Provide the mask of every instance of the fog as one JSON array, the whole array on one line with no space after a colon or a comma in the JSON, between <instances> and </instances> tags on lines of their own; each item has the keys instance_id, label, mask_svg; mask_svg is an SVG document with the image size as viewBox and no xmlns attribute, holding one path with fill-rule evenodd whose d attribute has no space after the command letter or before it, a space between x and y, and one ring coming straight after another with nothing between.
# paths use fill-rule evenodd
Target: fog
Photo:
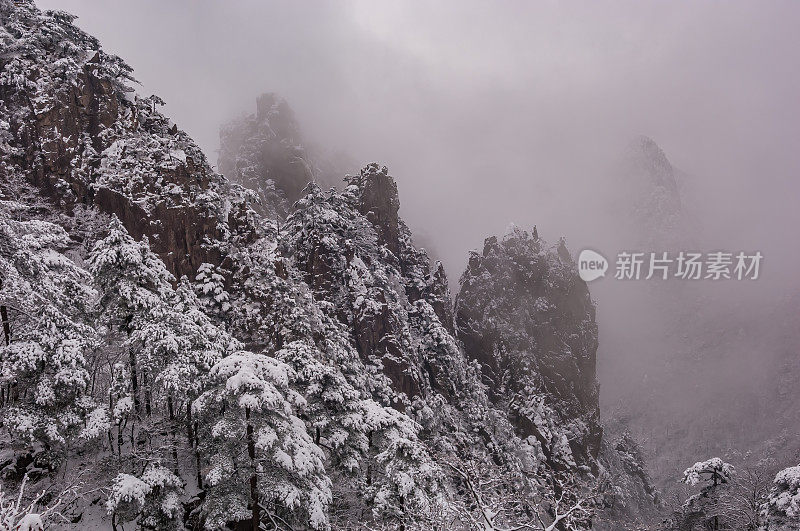
<instances>
[{"instance_id":1,"label":"fog","mask_svg":"<svg viewBox=\"0 0 800 531\"><path fill-rule=\"evenodd\" d=\"M616 156L634 134L652 136L675 165L697 177L713 197L703 205L706 225L748 236L754 246L764 246L798 219L796 177L800 164L796 147L800 136L800 75L796 54L800 41L796 28L800 7L793 3L697 2L676 6L671 3L609 2L567 5L557 2L491 4L376 2L329 3L172 1L105 2L84 0L44 0L40 7L64 9L79 15L78 24L132 65L145 93L159 93L167 103L165 112L200 143L214 162L220 124L241 111L252 110L257 93L275 91L288 99L308 137L329 149L343 149L360 162L376 160L387 164L399 183L403 215L413 228L424 229L454 276L463 267L467 249L479 246L484 236L504 230L510 221L523 225L537 224L546 238L592 239L595 223L582 217L582 210L603 188L599 173L603 158Z\"/></svg>"},{"instance_id":2,"label":"fog","mask_svg":"<svg viewBox=\"0 0 800 531\"><path fill-rule=\"evenodd\" d=\"M330 151L343 150L360 163L375 161L387 164L400 189L401 215L445 264L452 282L461 274L470 248L480 248L484 237L504 231L510 221L527 228L535 224L549 242L563 235L574 252L587 245L611 255L634 242L621 241L604 199L625 194L607 180L609 168L636 134L653 137L675 166L686 172L682 185L685 202L701 227L704 250L759 250L765 255L761 279L753 283L730 283L707 299L712 308L729 310L731 301L740 305L743 320L752 312L763 316L770 299L797 293L796 270L800 153L800 69L798 65L800 4L787 2L594 2L590 3L382 2L264 2L39 0L40 7L63 9L80 16L76 24L99 38L107 51L121 55L134 69L143 94L158 93L166 102L165 113L196 139L214 162L220 124L241 112L253 110L257 94L273 90L289 100L308 139ZM664 352L665 345L646 353L640 347L658 336L645 328L661 321L659 307L633 321L644 303L632 311L613 313L629 300L614 295L618 285L608 278L595 284L601 333L600 372L604 391L629 379L642 379L645 365ZM725 368L732 375L758 367L761 353L750 351ZM646 290L645 284L627 287L628 291Z\"/></svg>"}]
</instances>

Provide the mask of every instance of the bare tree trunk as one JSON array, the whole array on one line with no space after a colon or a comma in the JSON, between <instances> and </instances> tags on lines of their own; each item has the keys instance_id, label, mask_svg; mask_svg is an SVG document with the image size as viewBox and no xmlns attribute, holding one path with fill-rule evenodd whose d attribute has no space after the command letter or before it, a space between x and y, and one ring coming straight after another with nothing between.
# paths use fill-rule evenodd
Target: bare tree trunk
<instances>
[{"instance_id":1,"label":"bare tree trunk","mask_svg":"<svg viewBox=\"0 0 800 531\"><path fill-rule=\"evenodd\" d=\"M8 346L11 340L11 335L10 324L8 316L7 307L4 305L0 305L0 318L2 321L3 332L5 345ZM0 398L0 405L5 405L6 401L10 403L12 398L11 389L11 384L9 384L8 392L3 394ZM2 279L0 279L0 289L2 289Z\"/></svg>"},{"instance_id":2,"label":"bare tree trunk","mask_svg":"<svg viewBox=\"0 0 800 531\"><path fill-rule=\"evenodd\" d=\"M137 372L137 359L135 350L131 348L129 352L129 361L131 373L132 391L134 403L134 410L137 415L141 412L141 406L139 394L139 390Z\"/></svg>"},{"instance_id":3,"label":"bare tree trunk","mask_svg":"<svg viewBox=\"0 0 800 531\"><path fill-rule=\"evenodd\" d=\"M172 443L172 452L175 468L174 472L177 477L179 474L179 467L177 445L177 427L175 421L173 398L172 394L168 394L168 409L170 420L170 427Z\"/></svg>"},{"instance_id":4,"label":"bare tree trunk","mask_svg":"<svg viewBox=\"0 0 800 531\"><path fill-rule=\"evenodd\" d=\"M192 427L193 423L192 414L192 407L193 399L187 399L186 425L188 442L192 448L194 444Z\"/></svg>"},{"instance_id":5,"label":"bare tree trunk","mask_svg":"<svg viewBox=\"0 0 800 531\"><path fill-rule=\"evenodd\" d=\"M121 458L121 451L123 443L123 433L124 427L121 420L118 422L117 445L118 456Z\"/></svg>"},{"instance_id":6,"label":"bare tree trunk","mask_svg":"<svg viewBox=\"0 0 800 531\"><path fill-rule=\"evenodd\" d=\"M195 445L195 452L194 450L195 455L196 467L196 479L198 488L202 490L203 489L203 485L201 469L201 461L199 449Z\"/></svg>"},{"instance_id":7,"label":"bare tree trunk","mask_svg":"<svg viewBox=\"0 0 800 531\"><path fill-rule=\"evenodd\" d=\"M192 409L193 399L187 397L186 428L186 432L190 447L190 448L194 448L196 467L196 480L198 488L202 490L203 486L201 468L201 462L197 432L198 428L197 423L193 421Z\"/></svg>"},{"instance_id":8,"label":"bare tree trunk","mask_svg":"<svg viewBox=\"0 0 800 531\"><path fill-rule=\"evenodd\" d=\"M253 531L258 531L260 524L260 509L255 457L254 429L250 421L250 408L246 408L247 432L247 439L248 453L250 460L251 469L250 486L250 492L252 508L252 526Z\"/></svg>"},{"instance_id":9,"label":"bare tree trunk","mask_svg":"<svg viewBox=\"0 0 800 531\"><path fill-rule=\"evenodd\" d=\"M146 371L142 371L142 378L144 390L145 398L145 411L148 418L151 417L151 392L150 385L148 379L148 375Z\"/></svg>"},{"instance_id":10,"label":"bare tree trunk","mask_svg":"<svg viewBox=\"0 0 800 531\"><path fill-rule=\"evenodd\" d=\"M368 461L366 477L367 484L369 487L372 483L372 466L370 461ZM371 451L372 445L372 430L368 434L368 447Z\"/></svg>"},{"instance_id":11,"label":"bare tree trunk","mask_svg":"<svg viewBox=\"0 0 800 531\"><path fill-rule=\"evenodd\" d=\"M4 340L6 345L10 345L11 337L10 322L8 316L7 307L3 304L0 308L0 319L2 319L2 323L4 336Z\"/></svg>"},{"instance_id":12,"label":"bare tree trunk","mask_svg":"<svg viewBox=\"0 0 800 531\"><path fill-rule=\"evenodd\" d=\"M4 336L5 345L9 345L11 340L11 335L10 324L7 311L7 307L4 305L0 305L0 319L2 319L2 323ZM2 289L3 285L2 279L0 279L0 289Z\"/></svg>"}]
</instances>

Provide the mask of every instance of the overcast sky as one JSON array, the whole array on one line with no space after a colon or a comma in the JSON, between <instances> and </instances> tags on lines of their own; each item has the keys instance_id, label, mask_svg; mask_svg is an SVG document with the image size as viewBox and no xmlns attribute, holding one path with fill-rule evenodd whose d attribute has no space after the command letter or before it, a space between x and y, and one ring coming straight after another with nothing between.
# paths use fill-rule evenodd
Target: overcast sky
<instances>
[{"instance_id":1,"label":"overcast sky","mask_svg":"<svg viewBox=\"0 0 800 531\"><path fill-rule=\"evenodd\" d=\"M468 249L480 246L484 236L503 231L510 221L526 226L536 223L549 241L565 234L572 243L590 243L600 229L582 214L603 187L603 167L636 134L651 136L675 164L688 172L705 193L706 223L742 235L753 248L768 234L790 237L789 228L797 225L800 118L799 3L786 2L387 2L284 2L173 0L102 1L98 0L39 0L40 7L64 9L78 15L78 25L99 38L107 51L120 55L134 68L144 93L158 93L167 103L165 112L200 143L214 163L220 123L253 106L257 93L274 90L289 100L309 138L328 149L343 149L360 162L385 162L399 183L403 216L417 232L424 231L452 277L460 275Z\"/></svg>"}]
</instances>

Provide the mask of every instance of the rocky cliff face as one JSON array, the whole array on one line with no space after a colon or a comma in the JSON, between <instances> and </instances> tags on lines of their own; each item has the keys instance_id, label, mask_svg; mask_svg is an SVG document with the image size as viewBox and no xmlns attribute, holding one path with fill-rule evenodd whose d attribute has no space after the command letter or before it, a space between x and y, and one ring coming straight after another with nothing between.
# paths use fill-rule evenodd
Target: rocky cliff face
<instances>
[{"instance_id":1,"label":"rocky cliff face","mask_svg":"<svg viewBox=\"0 0 800 531\"><path fill-rule=\"evenodd\" d=\"M648 529L659 517L659 513L665 505L660 493L654 485L647 467L648 461L639 442L628 432L615 436L606 432L602 441L599 456L601 489L602 495L600 499L603 510L594 523L594 528L611 531Z\"/></svg>"},{"instance_id":2,"label":"rocky cliff face","mask_svg":"<svg viewBox=\"0 0 800 531\"><path fill-rule=\"evenodd\" d=\"M127 84L132 79L131 70L120 58L103 53L98 42L71 25L72 16L58 11L39 15L31 4L0 2L0 18L3 22L0 91L3 159L0 165L0 177L5 181L29 181L69 212L77 205L94 205L102 212L118 215L133 236L149 236L152 246L177 275L193 274L202 262L221 263L226 252L226 241L233 236L254 232L241 189L237 190L211 170L202 152L190 138L156 110L161 99L135 97Z\"/></svg>"},{"instance_id":3,"label":"rocky cliff face","mask_svg":"<svg viewBox=\"0 0 800 531\"><path fill-rule=\"evenodd\" d=\"M451 302L443 267L438 261L432 268L425 252L414 247L410 232L398 215L399 203L397 187L387 168L374 163L364 168L359 175L346 178L348 185L342 192L322 190L314 184L310 185L286 222L287 235L283 241L287 251L319 298L333 303L342 321L352 328L361 355L366 359L378 360L398 391L403 392L406 405L416 397L436 389L450 395L454 384L445 382L449 378L456 380L459 374L450 372L441 363L448 363L430 356L427 350L429 340L449 343L451 362L455 363L460 355L448 330L452 330ZM428 337L434 332L443 337L439 339Z\"/></svg>"},{"instance_id":4,"label":"rocky cliff face","mask_svg":"<svg viewBox=\"0 0 800 531\"><path fill-rule=\"evenodd\" d=\"M287 215L293 203L301 197L303 188L313 180L324 188L335 187L341 184L343 160L310 154L296 121L292 110L284 99L274 93L265 93L257 98L256 113L240 117L229 122L220 130L220 152L218 162L219 169L228 179L256 192L258 199L255 208L261 213L271 217Z\"/></svg>"},{"instance_id":5,"label":"rocky cliff face","mask_svg":"<svg viewBox=\"0 0 800 531\"><path fill-rule=\"evenodd\" d=\"M608 206L618 229L625 238L625 245L635 245L644 249L668 250L689 244L690 222L683 202L679 180L686 176L678 169L673 166L662 149L650 137L640 136L631 141L613 169L609 182L615 193Z\"/></svg>"},{"instance_id":6,"label":"rocky cliff face","mask_svg":"<svg viewBox=\"0 0 800 531\"><path fill-rule=\"evenodd\" d=\"M472 252L468 265L460 280L461 288L455 302L455 317L458 337L463 343L466 356L480 363L482 377L493 403L508 414L510 420L520 434L537 439L549 468L595 478L602 510L594 525L600 529L639 529L653 518L662 502L647 473L643 451L629 433L606 437L600 421L598 386L595 376L598 335L594 305L586 284L578 277L575 265L563 241L552 247L539 237L535 227L531 233L512 226L502 238L486 238L482 253Z\"/></svg>"},{"instance_id":7,"label":"rocky cliff face","mask_svg":"<svg viewBox=\"0 0 800 531\"><path fill-rule=\"evenodd\" d=\"M581 466L595 471L602 433L599 423L599 407L595 373L597 342L597 329L594 306L585 283L579 279L575 265L562 242L553 249L534 234L513 227L500 241L495 237L486 239L482 253L473 253L460 282L461 288L456 301L456 320L458 336L464 343L466 355L480 363L484 380L494 401L508 410L515 424L524 434L536 436L553 468Z\"/></svg>"}]
</instances>

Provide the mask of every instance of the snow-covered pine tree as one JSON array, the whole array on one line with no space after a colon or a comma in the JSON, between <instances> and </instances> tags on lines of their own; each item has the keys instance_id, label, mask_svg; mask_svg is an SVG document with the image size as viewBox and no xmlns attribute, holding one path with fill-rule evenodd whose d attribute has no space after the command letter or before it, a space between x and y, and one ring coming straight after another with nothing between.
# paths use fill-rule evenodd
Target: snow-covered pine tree
<instances>
[{"instance_id":1,"label":"snow-covered pine tree","mask_svg":"<svg viewBox=\"0 0 800 531\"><path fill-rule=\"evenodd\" d=\"M196 280L195 289L198 298L205 312L209 315L214 317L221 322L227 324L226 318L231 309L230 299L230 295L225 289L225 281L224 270L209 263L202 263L198 269L195 279Z\"/></svg>"},{"instance_id":2,"label":"snow-covered pine tree","mask_svg":"<svg viewBox=\"0 0 800 531\"><path fill-rule=\"evenodd\" d=\"M146 237L136 243L115 215L111 221L107 236L96 242L89 257L89 268L94 277L96 285L103 291L100 301L100 323L106 327L108 333L118 332L130 337L135 331L164 318L167 311L166 298L170 290L170 282L175 279L167 270L163 263L150 249ZM150 365L154 358L140 359L135 345L131 344L128 350L128 369L131 381L131 393L135 414L140 415L143 399L148 413L151 406L145 391L150 387L153 376Z\"/></svg>"},{"instance_id":3,"label":"snow-covered pine tree","mask_svg":"<svg viewBox=\"0 0 800 531\"><path fill-rule=\"evenodd\" d=\"M157 464L147 466L141 477L120 473L114 479L106 506L108 513L112 515L112 524L116 529L116 524L136 520L140 529L160 531L171 531L183 528L181 518L183 511L179 498L183 491L181 480L168 469Z\"/></svg>"},{"instance_id":4,"label":"snow-covered pine tree","mask_svg":"<svg viewBox=\"0 0 800 531\"><path fill-rule=\"evenodd\" d=\"M766 501L761 508L761 523L760 531L795 531L800 530L800 465L783 469L775 475L773 486Z\"/></svg>"},{"instance_id":5,"label":"snow-covered pine tree","mask_svg":"<svg viewBox=\"0 0 800 531\"><path fill-rule=\"evenodd\" d=\"M276 357L291 367L295 375L295 384L306 400L307 404L301 416L307 422L311 434L316 444L327 451L332 468L347 473L353 473L357 468L362 457L366 454L368 447L367 435L364 430L362 403L362 394L349 383L339 369L325 361L324 355L311 342L298 340L291 342L276 353Z\"/></svg>"},{"instance_id":6,"label":"snow-covered pine tree","mask_svg":"<svg viewBox=\"0 0 800 531\"><path fill-rule=\"evenodd\" d=\"M195 414L201 419L202 447L209 460L210 467L206 475L206 495L203 506L207 529L223 529L227 522L251 519L254 531L263 522L270 522L275 526L296 524L324 530L328 525L327 508L331 500L330 481L324 469L324 454L307 433L305 424L294 413L305 406L305 400L289 386L293 373L286 364L265 355L246 351L238 351L223 359L210 370L211 386L194 403Z\"/></svg>"},{"instance_id":7,"label":"snow-covered pine tree","mask_svg":"<svg viewBox=\"0 0 800 531\"><path fill-rule=\"evenodd\" d=\"M293 387L307 399L307 405L299 416L305 420L310 435L326 452L328 473L336 477L337 492L354 492L356 496L336 509L357 514L374 506L375 500L381 498L381 507L374 515L407 519L429 508L438 486L434 472L437 468L417 435L420 428L410 417L389 407L396 397L389 380L376 365L364 363L353 344L353 339L337 316L335 306L313 299L312 291L302 282L291 258L281 256L273 243L265 240L250 247L246 263L249 276L243 282L245 296L243 301L235 300L232 312L237 329L250 331L248 337L252 345L271 351L294 370ZM417 481L400 486L404 477L416 477ZM258 307L243 302L260 301Z\"/></svg>"},{"instance_id":8,"label":"snow-covered pine tree","mask_svg":"<svg viewBox=\"0 0 800 531\"><path fill-rule=\"evenodd\" d=\"M293 341L278 352L276 356L295 370L295 384L308 402L300 417L305 420L315 443L326 451L326 469L335 481L334 492L343 494L336 499L336 512L356 518L370 507L372 515L381 521L408 522L431 515L438 500L441 476L439 468L433 461L418 434L420 427L406 415L394 409L381 405L352 386L344 374L326 360L326 355L307 342ZM357 492L357 496L343 499L348 491Z\"/></svg>"},{"instance_id":9,"label":"snow-covered pine tree","mask_svg":"<svg viewBox=\"0 0 800 531\"><path fill-rule=\"evenodd\" d=\"M156 320L134 320L137 324L127 343L140 354L141 361L153 372L153 404L161 404L161 415L168 420L171 432L171 458L177 471L179 467L177 445L177 435L180 423L185 423L188 443L192 446L197 446L196 425L192 418L192 403L204 389L208 382L208 373L212 367L237 345L234 339L212 323L210 318L201 310L201 306L188 280L183 277L175 290L165 289L166 303ZM200 472L198 463L198 477Z\"/></svg>"},{"instance_id":10,"label":"snow-covered pine tree","mask_svg":"<svg viewBox=\"0 0 800 531\"><path fill-rule=\"evenodd\" d=\"M701 482L705 481L708 486L714 487L728 482L733 477L735 470L733 466L723 461L720 458L716 457L708 460L696 463L684 471L682 482L688 485L694 486Z\"/></svg>"},{"instance_id":11,"label":"snow-covered pine tree","mask_svg":"<svg viewBox=\"0 0 800 531\"><path fill-rule=\"evenodd\" d=\"M373 515L381 521L392 521L403 527L417 520L425 519L436 509L435 504L441 502L440 493L441 470L431 459L425 446L417 437L419 427L405 415L393 409L379 406L372 401L366 408L365 422L370 441L370 455L367 462L366 479L366 491L373 508Z\"/></svg>"},{"instance_id":12,"label":"snow-covered pine tree","mask_svg":"<svg viewBox=\"0 0 800 531\"><path fill-rule=\"evenodd\" d=\"M703 525L707 529L720 529L723 523L725 510L724 504L720 503L721 493L727 489L728 484L735 474L735 468L718 457L714 457L705 461L697 462L685 470L681 482L687 485L694 486L701 483L704 485L699 493L692 496L682 505L678 515L678 525L680 529L691 529L693 525Z\"/></svg>"},{"instance_id":13,"label":"snow-covered pine tree","mask_svg":"<svg viewBox=\"0 0 800 531\"><path fill-rule=\"evenodd\" d=\"M62 253L68 246L68 237L62 228L47 222L35 221L23 222L9 219L6 208L0 210L0 307L3 329L0 350L0 365L2 384L3 423L26 444L42 443L46 450L63 450L68 441L79 434L88 413L95 407L88 392L91 381L87 356L97 341L96 334L87 321L96 293L88 286L90 275Z\"/></svg>"}]
</instances>

